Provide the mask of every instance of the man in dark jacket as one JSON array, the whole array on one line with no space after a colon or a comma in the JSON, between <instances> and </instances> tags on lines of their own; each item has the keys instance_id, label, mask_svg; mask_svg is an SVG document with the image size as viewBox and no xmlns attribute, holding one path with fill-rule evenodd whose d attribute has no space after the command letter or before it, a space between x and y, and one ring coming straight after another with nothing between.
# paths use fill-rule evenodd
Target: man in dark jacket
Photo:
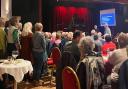
<instances>
[{"instance_id":1,"label":"man in dark jacket","mask_svg":"<svg viewBox=\"0 0 128 89\"><path fill-rule=\"evenodd\" d=\"M62 69L63 71L64 67L69 66L73 68L75 70L77 65L80 60L80 51L78 47L78 44L82 36L82 32L80 31L76 31L75 33L74 31L73 38L72 42L66 45L62 54L62 56L61 61L60 59L58 66L57 64L56 77L56 89L63 89L62 84L62 76L61 78L62 74Z\"/></svg>"},{"instance_id":2,"label":"man in dark jacket","mask_svg":"<svg viewBox=\"0 0 128 89\"><path fill-rule=\"evenodd\" d=\"M78 30L73 33L73 38L72 42L66 45L64 49L64 51L70 51L73 55L77 63L79 62L80 58L80 51L78 47L78 44L80 40L82 37L82 32Z\"/></svg>"}]
</instances>

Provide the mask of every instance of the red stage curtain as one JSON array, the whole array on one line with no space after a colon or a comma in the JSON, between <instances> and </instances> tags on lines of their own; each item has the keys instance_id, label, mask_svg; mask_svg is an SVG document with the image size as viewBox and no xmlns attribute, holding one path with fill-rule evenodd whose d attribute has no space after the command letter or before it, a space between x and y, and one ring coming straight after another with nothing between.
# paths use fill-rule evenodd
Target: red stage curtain
<instances>
[{"instance_id":1,"label":"red stage curtain","mask_svg":"<svg viewBox=\"0 0 128 89\"><path fill-rule=\"evenodd\" d=\"M92 19L91 14L89 9L84 7L74 7L70 6L72 7L61 6L57 6L54 8L53 21L53 27L54 31L55 31L59 30L57 29L62 30L63 28L67 28L70 24L72 21L73 16L76 15L77 15L77 20L78 24L85 25L87 30L88 28L89 30L91 23L92 25Z\"/></svg>"}]
</instances>

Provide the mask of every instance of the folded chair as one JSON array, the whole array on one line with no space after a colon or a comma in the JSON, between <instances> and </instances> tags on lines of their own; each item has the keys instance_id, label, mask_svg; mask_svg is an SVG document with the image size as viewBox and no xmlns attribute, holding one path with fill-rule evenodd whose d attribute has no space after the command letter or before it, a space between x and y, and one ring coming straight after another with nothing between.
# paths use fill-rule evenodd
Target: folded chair
<instances>
[{"instance_id":1,"label":"folded chair","mask_svg":"<svg viewBox=\"0 0 128 89\"><path fill-rule=\"evenodd\" d=\"M62 82L63 86L63 89L82 89L80 87L80 83L75 71L70 67L68 66L64 68L62 74L62 80L63 84Z\"/></svg>"}]
</instances>

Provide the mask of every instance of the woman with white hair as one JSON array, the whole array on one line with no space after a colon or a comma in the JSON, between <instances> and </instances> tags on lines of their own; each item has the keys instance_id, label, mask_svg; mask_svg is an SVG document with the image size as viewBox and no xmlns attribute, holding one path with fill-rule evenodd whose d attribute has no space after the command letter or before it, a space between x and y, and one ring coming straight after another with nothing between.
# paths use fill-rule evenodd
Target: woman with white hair
<instances>
[{"instance_id":1,"label":"woman with white hair","mask_svg":"<svg viewBox=\"0 0 128 89\"><path fill-rule=\"evenodd\" d=\"M32 62L33 65L32 51L32 34L33 36L32 27L32 23L30 22L28 22L24 24L23 29L21 35L21 52L20 50L21 54L21 57L25 59L26 60L28 60Z\"/></svg>"},{"instance_id":2,"label":"woman with white hair","mask_svg":"<svg viewBox=\"0 0 128 89\"><path fill-rule=\"evenodd\" d=\"M30 22L28 22L24 24L23 29L21 35L24 36L32 35L33 31L32 33L32 23Z\"/></svg>"}]
</instances>

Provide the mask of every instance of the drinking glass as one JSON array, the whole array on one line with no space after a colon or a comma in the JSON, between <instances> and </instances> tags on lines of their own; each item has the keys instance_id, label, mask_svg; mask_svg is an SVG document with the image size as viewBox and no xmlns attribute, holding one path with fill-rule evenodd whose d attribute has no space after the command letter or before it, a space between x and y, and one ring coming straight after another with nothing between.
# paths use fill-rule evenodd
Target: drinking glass
<instances>
[{"instance_id":1,"label":"drinking glass","mask_svg":"<svg viewBox=\"0 0 128 89\"><path fill-rule=\"evenodd\" d=\"M16 50L12 51L12 56L14 59L15 60L19 54L20 53Z\"/></svg>"}]
</instances>

